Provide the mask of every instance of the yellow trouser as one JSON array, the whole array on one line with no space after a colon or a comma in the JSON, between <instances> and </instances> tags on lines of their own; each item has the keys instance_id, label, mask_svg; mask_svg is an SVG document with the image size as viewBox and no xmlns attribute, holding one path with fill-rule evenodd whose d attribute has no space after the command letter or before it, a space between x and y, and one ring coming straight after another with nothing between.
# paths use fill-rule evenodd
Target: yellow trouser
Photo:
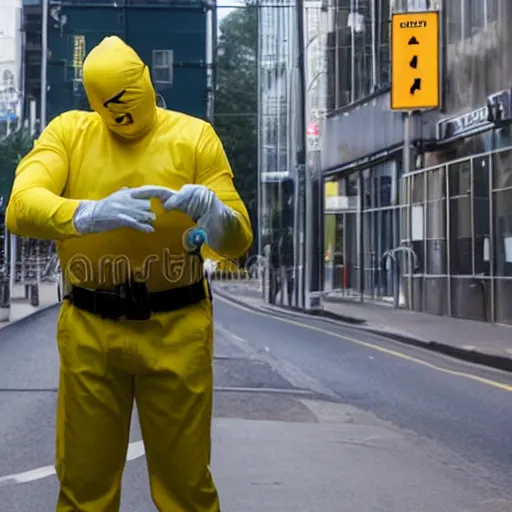
<instances>
[{"instance_id":1,"label":"yellow trouser","mask_svg":"<svg viewBox=\"0 0 512 512\"><path fill-rule=\"evenodd\" d=\"M58 342L61 364L57 419L57 456L56 467L60 485L57 512L118 512L120 505L120 488L129 439L130 423L134 399L137 406L147 458L153 500L159 512L220 512L218 496L209 468L211 419L213 387L212 366L213 357L212 312L211 303L207 301L171 313L159 314L144 322L125 321L117 322L105 320L77 309L65 301L60 312L58 324Z\"/></svg>"}]
</instances>

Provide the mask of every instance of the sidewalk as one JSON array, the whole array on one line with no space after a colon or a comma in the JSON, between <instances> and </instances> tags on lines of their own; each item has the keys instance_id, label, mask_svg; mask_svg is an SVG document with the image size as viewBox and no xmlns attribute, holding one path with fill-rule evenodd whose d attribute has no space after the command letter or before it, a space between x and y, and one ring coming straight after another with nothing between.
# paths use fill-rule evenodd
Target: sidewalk
<instances>
[{"instance_id":1,"label":"sidewalk","mask_svg":"<svg viewBox=\"0 0 512 512\"><path fill-rule=\"evenodd\" d=\"M348 300L324 300L323 305L324 314L339 321L350 323L352 327L359 328L406 343L441 352L458 358L512 372L512 327L419 313L400 309L396 311L392 306L366 303L358 303ZM276 310L276 307L265 304L257 283L227 281L223 282L214 282L213 290L229 299L242 301L252 307Z\"/></svg>"},{"instance_id":2,"label":"sidewalk","mask_svg":"<svg viewBox=\"0 0 512 512\"><path fill-rule=\"evenodd\" d=\"M252 420L229 418L215 418L213 424L213 474L218 487L223 508L227 512L357 512L438 512L504 512L510 510L510 502L484 488L475 476L475 469L442 448L410 432L401 431L397 427L351 406L311 400L298 400L302 407L309 409L311 417L300 420Z\"/></svg>"},{"instance_id":3,"label":"sidewalk","mask_svg":"<svg viewBox=\"0 0 512 512\"><path fill-rule=\"evenodd\" d=\"M57 283L41 283L39 286L39 306L35 307L31 305L29 299L25 299L24 285L14 285L13 292L11 299L10 320L6 322L0 322L0 330L5 327L11 324L29 316L41 310L43 310L53 305L57 304L58 300L57 289Z\"/></svg>"}]
</instances>

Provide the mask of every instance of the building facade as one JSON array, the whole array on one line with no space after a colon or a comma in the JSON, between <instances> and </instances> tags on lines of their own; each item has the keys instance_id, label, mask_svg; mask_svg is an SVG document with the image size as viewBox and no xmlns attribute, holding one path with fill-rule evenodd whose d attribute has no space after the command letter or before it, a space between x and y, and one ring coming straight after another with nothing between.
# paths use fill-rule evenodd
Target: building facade
<instances>
[{"instance_id":1,"label":"building facade","mask_svg":"<svg viewBox=\"0 0 512 512\"><path fill-rule=\"evenodd\" d=\"M512 323L512 136L509 125L512 118L512 62L508 57L510 42L508 27L512 22L512 3L507 0L329 0L305 3L304 55L306 60L305 97L308 142L306 172L321 179L322 210L320 224L323 234L317 248L323 263L319 271L322 290L351 300L389 303L417 311L492 322ZM404 114L390 110L390 23L392 12L438 10L441 16L442 108L413 114L409 128L410 146L404 147ZM260 172L277 171L290 179L293 198L297 198L300 181L295 175L293 137L286 138L288 159L280 162L273 156L271 170L265 158L277 153L277 135L263 123L265 118L278 119L268 111L273 93L268 82L260 81L261 154ZM291 91L283 94L279 118L289 120L297 106ZM262 22L259 40L276 33L276 24L267 27ZM279 192L283 185L273 184L277 204L284 205ZM272 209L270 200L263 201L265 213ZM293 70L297 60L288 59L288 70ZM284 47L274 42L276 52ZM288 42L295 36L291 28Z\"/></svg>"},{"instance_id":2,"label":"building facade","mask_svg":"<svg viewBox=\"0 0 512 512\"><path fill-rule=\"evenodd\" d=\"M297 303L297 277L292 270L298 266L298 245L302 242L296 238L299 219L297 198L298 184L296 164L297 160L296 150L298 133L294 128L297 118L297 103L296 90L297 78L295 62L296 57L295 4L286 0L271 0L259 5L259 77L258 127L259 139L259 171L260 253L266 254L274 270L269 298L273 302L277 300L290 305Z\"/></svg>"},{"instance_id":3,"label":"building facade","mask_svg":"<svg viewBox=\"0 0 512 512\"><path fill-rule=\"evenodd\" d=\"M214 16L214 2L171 0L88 0L55 2L50 0L48 16L47 122L65 110L74 109L90 109L82 83L82 63L88 51L106 36L116 34L133 46L150 68L160 105L172 109L180 110L195 116L211 119L213 114L213 45L215 37ZM41 96L42 26L41 0L23 0L22 28L24 45L23 54L25 74L23 81L25 104L25 117L29 118L30 102L34 102L39 117Z\"/></svg>"},{"instance_id":4,"label":"building facade","mask_svg":"<svg viewBox=\"0 0 512 512\"><path fill-rule=\"evenodd\" d=\"M506 24L512 21L511 3L501 0L458 0L446 2L417 2L408 9L439 9L442 23L443 99L442 111L419 113L413 117L409 168L404 168L404 127L402 114L390 112L388 94L385 90L358 101L358 95L366 93L360 79L352 80L358 90L350 89L352 103L342 107L342 114L327 116L322 151L322 170L324 178L338 183L338 194L325 197L326 221L325 243L334 249L325 253L325 288L358 300L385 300L417 311L509 324L512 320L510 277L511 254L510 175L511 66L507 57L509 37ZM403 9L403 3L389 3L388 18L394 8ZM381 85L385 87L386 75L380 74ZM338 97L348 96L343 88Z\"/></svg>"},{"instance_id":5,"label":"building facade","mask_svg":"<svg viewBox=\"0 0 512 512\"><path fill-rule=\"evenodd\" d=\"M48 36L49 55L48 64L48 114L49 120L67 109L89 109L82 81L82 64L87 53L107 35L117 35L133 47L149 66L160 104L201 118L210 118L212 113L213 86L212 79L212 46L214 38L212 14L214 3L195 1L184 2L180 0L116 0L92 1L50 2Z\"/></svg>"},{"instance_id":6,"label":"building facade","mask_svg":"<svg viewBox=\"0 0 512 512\"><path fill-rule=\"evenodd\" d=\"M21 20L21 3L17 0L0 0L0 126L0 137L16 128L21 112L22 84L22 43Z\"/></svg>"},{"instance_id":7,"label":"building facade","mask_svg":"<svg viewBox=\"0 0 512 512\"><path fill-rule=\"evenodd\" d=\"M417 229L411 241L420 257L421 265L413 279L412 300L414 309L429 311L434 313L501 323L512 323L512 209L511 150L510 122L512 118L512 65L509 58L510 38L508 27L512 21L512 4L506 0L461 0L444 3L444 20L447 27L445 45L445 111L438 121L435 142L424 154L424 166L407 177L405 187L410 190L413 218L424 218L423 230Z\"/></svg>"}]
</instances>

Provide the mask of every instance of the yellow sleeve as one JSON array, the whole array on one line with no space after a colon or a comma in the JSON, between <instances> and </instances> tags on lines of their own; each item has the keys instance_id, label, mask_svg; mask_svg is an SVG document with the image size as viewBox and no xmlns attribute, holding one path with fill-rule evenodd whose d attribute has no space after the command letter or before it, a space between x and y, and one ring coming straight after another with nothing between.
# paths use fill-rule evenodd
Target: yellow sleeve
<instances>
[{"instance_id":1,"label":"yellow sleeve","mask_svg":"<svg viewBox=\"0 0 512 512\"><path fill-rule=\"evenodd\" d=\"M246 253L252 244L253 240L252 228L247 210L236 189L233 182L233 173L222 145L221 141L210 124L206 124L202 131L197 148L196 157L196 177L195 182L212 190L223 203L237 213L240 221L240 229L237 235L225 240L225 244L218 252L229 259L237 259ZM208 247L203 253L203 257L218 260L222 258Z\"/></svg>"},{"instance_id":2,"label":"yellow sleeve","mask_svg":"<svg viewBox=\"0 0 512 512\"><path fill-rule=\"evenodd\" d=\"M68 199L61 197L68 178L69 164L68 143L69 131L72 127L71 121L65 114L53 120L43 132L35 143L33 149L22 159L17 168L10 198L6 212L6 224L9 231L17 235L35 238L60 240L79 235L73 224L73 216L80 201Z\"/></svg>"}]
</instances>

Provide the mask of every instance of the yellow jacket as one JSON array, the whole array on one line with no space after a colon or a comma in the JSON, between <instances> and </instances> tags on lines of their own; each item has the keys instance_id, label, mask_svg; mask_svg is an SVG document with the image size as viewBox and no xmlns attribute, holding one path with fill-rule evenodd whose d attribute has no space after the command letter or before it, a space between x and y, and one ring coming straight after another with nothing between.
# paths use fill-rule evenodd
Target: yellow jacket
<instances>
[{"instance_id":1,"label":"yellow jacket","mask_svg":"<svg viewBox=\"0 0 512 512\"><path fill-rule=\"evenodd\" d=\"M187 183L201 184L212 190L227 205L240 214L242 226L238 238L226 240L221 252L223 257L236 259L248 250L252 242L252 231L247 211L233 184L233 174L219 138L210 124L184 114L157 108L148 70L132 49L115 36L107 39L92 51L84 64L84 81L90 102L95 112L70 111L53 120L43 132L31 151L19 164L6 214L7 228L20 236L57 240L59 257L67 278L75 284L92 287L110 287L133 273L147 282L149 289L156 290L185 285L198 279L198 263L184 253L181 235L194 223L185 215L178 212L164 212L158 201L154 200L154 209L157 216L154 233L140 233L126 228L100 234L81 236L74 227L73 217L80 200L99 200L124 187L155 185L177 190ZM106 101L122 89L129 100L111 105ZM116 124L127 115L132 119L126 124ZM207 247L205 257L213 257Z\"/></svg>"}]
</instances>

